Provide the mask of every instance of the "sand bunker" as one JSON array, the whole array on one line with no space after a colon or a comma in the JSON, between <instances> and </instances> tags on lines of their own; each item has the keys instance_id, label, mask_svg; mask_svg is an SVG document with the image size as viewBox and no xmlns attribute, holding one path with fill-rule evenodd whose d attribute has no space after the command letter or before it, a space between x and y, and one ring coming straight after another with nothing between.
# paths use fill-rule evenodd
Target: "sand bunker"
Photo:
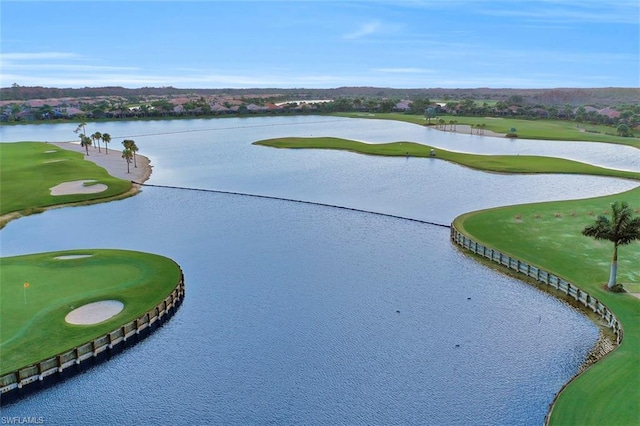
<instances>
[{"instance_id":1,"label":"sand bunker","mask_svg":"<svg viewBox=\"0 0 640 426\"><path fill-rule=\"evenodd\" d=\"M51 194L55 196L59 195L82 194L87 194L103 192L108 188L107 185L101 184L87 185L85 184L95 182L95 180L81 180L79 181L64 182L54 187L50 188Z\"/></svg>"},{"instance_id":2,"label":"sand bunker","mask_svg":"<svg viewBox=\"0 0 640 426\"><path fill-rule=\"evenodd\" d=\"M76 325L90 325L102 322L116 315L122 311L124 307L124 303L114 300L108 300L91 303L73 310L66 315L65 320L68 323Z\"/></svg>"},{"instance_id":3,"label":"sand bunker","mask_svg":"<svg viewBox=\"0 0 640 426\"><path fill-rule=\"evenodd\" d=\"M92 255L88 254L80 254L76 255L65 255L54 257L54 259L61 260L77 259L82 258L92 257Z\"/></svg>"}]
</instances>

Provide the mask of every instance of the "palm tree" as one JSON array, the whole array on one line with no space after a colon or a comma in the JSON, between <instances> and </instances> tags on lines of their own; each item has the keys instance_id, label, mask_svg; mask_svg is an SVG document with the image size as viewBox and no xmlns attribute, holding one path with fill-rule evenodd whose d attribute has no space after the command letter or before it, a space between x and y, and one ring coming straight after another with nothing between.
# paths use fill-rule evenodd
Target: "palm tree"
<instances>
[{"instance_id":1,"label":"palm tree","mask_svg":"<svg viewBox=\"0 0 640 426\"><path fill-rule=\"evenodd\" d=\"M95 132L95 133L91 135L91 139L95 142L95 141L99 142L97 144L99 152L101 152L100 145L99 141L102 139L102 134L99 132Z\"/></svg>"},{"instance_id":2,"label":"palm tree","mask_svg":"<svg viewBox=\"0 0 640 426\"><path fill-rule=\"evenodd\" d=\"M108 144L111 140L111 137L109 133L105 133L103 134L102 135L102 140L104 141L105 145L106 154L108 154Z\"/></svg>"},{"instance_id":3,"label":"palm tree","mask_svg":"<svg viewBox=\"0 0 640 426\"><path fill-rule=\"evenodd\" d=\"M125 146L125 148L122 152L122 158L126 160L127 164L127 173L130 173L130 169L129 165L130 165L133 154L130 148L126 148Z\"/></svg>"},{"instance_id":4,"label":"palm tree","mask_svg":"<svg viewBox=\"0 0 640 426\"><path fill-rule=\"evenodd\" d=\"M611 220L607 217L603 215L598 216L595 222L585 227L581 234L594 238L597 240L607 240L614 243L614 249L609 280L607 286L609 289L613 288L616 282L618 251L618 246L631 244L634 240L640 240L640 216L633 217L633 212L626 202L621 202L617 201L611 204L612 212L612 216Z\"/></svg>"},{"instance_id":5,"label":"palm tree","mask_svg":"<svg viewBox=\"0 0 640 426\"><path fill-rule=\"evenodd\" d=\"M131 150L133 156L134 166L135 167L137 168L136 158L135 154L138 150L138 148L136 144L135 145L135 141L127 139L122 142L123 146L128 149Z\"/></svg>"},{"instance_id":6,"label":"palm tree","mask_svg":"<svg viewBox=\"0 0 640 426\"><path fill-rule=\"evenodd\" d=\"M78 134L81 130L82 131L82 135L84 135L86 136L85 130L86 124L86 120L85 122L84 117L81 117L81 120L77 127L74 131L74 133Z\"/></svg>"},{"instance_id":7,"label":"palm tree","mask_svg":"<svg viewBox=\"0 0 640 426\"><path fill-rule=\"evenodd\" d=\"M89 156L88 148L91 144L91 138L90 138L83 134L81 134L80 137L80 145L86 149L86 155Z\"/></svg>"}]
</instances>

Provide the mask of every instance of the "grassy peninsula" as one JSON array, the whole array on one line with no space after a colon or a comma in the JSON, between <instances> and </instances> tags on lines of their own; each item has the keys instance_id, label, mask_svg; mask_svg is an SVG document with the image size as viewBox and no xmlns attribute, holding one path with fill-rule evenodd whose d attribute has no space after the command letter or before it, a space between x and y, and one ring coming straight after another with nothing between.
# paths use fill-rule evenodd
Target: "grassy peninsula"
<instances>
[{"instance_id":1,"label":"grassy peninsula","mask_svg":"<svg viewBox=\"0 0 640 426\"><path fill-rule=\"evenodd\" d=\"M369 144L346 139L326 137L310 138L290 138L281 138L257 141L253 144L278 148L295 148L344 150L362 154L388 156L430 157L435 161L439 159L448 161L479 170L503 173L545 173L568 174L582 174L615 177L640 180L640 173L634 172L613 170L565 159L539 156L481 155L448 151L422 144L410 142L397 142L382 144ZM431 156L431 150L435 152L435 156Z\"/></svg>"},{"instance_id":2,"label":"grassy peninsula","mask_svg":"<svg viewBox=\"0 0 640 426\"><path fill-rule=\"evenodd\" d=\"M95 201L125 195L131 188L132 182L110 176L105 169L85 160L82 154L60 148L54 145L41 142L21 142L17 143L0 143L0 200L0 215L11 213L29 214L51 206ZM92 181L86 185L106 185L106 190L95 193L83 193L52 195L50 189L61 183L79 180ZM5 221L0 221L0 228Z\"/></svg>"}]
</instances>

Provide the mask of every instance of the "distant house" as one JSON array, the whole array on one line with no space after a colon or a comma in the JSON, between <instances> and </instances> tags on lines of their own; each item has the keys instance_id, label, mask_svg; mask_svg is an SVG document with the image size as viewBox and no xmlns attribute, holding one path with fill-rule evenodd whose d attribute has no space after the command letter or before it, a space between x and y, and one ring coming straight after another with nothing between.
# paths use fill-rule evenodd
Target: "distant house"
<instances>
[{"instance_id":1,"label":"distant house","mask_svg":"<svg viewBox=\"0 0 640 426\"><path fill-rule=\"evenodd\" d=\"M26 104L31 108L38 108L43 107L43 106L48 103L45 100L41 99L34 99L26 101Z\"/></svg>"},{"instance_id":2,"label":"distant house","mask_svg":"<svg viewBox=\"0 0 640 426\"><path fill-rule=\"evenodd\" d=\"M398 112L406 112L411 110L411 106L409 103L409 101L401 101L394 105L393 111Z\"/></svg>"},{"instance_id":3,"label":"distant house","mask_svg":"<svg viewBox=\"0 0 640 426\"><path fill-rule=\"evenodd\" d=\"M211 109L212 113L217 114L226 114L234 112L229 108L225 107L225 106L218 103L214 103L216 104L211 105Z\"/></svg>"},{"instance_id":4,"label":"distant house","mask_svg":"<svg viewBox=\"0 0 640 426\"><path fill-rule=\"evenodd\" d=\"M79 115L88 115L87 112L74 107L69 107L57 106L53 108L53 116L56 118L68 117L66 118L73 117Z\"/></svg>"},{"instance_id":5,"label":"distant house","mask_svg":"<svg viewBox=\"0 0 640 426\"><path fill-rule=\"evenodd\" d=\"M268 103L266 106L267 110L271 112L280 112L283 110L282 106L278 106L278 105L272 103Z\"/></svg>"},{"instance_id":6,"label":"distant house","mask_svg":"<svg viewBox=\"0 0 640 426\"><path fill-rule=\"evenodd\" d=\"M542 108L533 108L529 111L531 115L543 118L547 118L549 117L549 113L546 109Z\"/></svg>"},{"instance_id":7,"label":"distant house","mask_svg":"<svg viewBox=\"0 0 640 426\"><path fill-rule=\"evenodd\" d=\"M622 114L618 111L610 108L606 108L596 111L601 115L607 116L608 118L613 119L619 118Z\"/></svg>"},{"instance_id":8,"label":"distant house","mask_svg":"<svg viewBox=\"0 0 640 426\"><path fill-rule=\"evenodd\" d=\"M175 105L183 105L191 101L189 100L191 99L184 97L180 97L178 98L174 98L169 100L169 102Z\"/></svg>"},{"instance_id":9,"label":"distant house","mask_svg":"<svg viewBox=\"0 0 640 426\"><path fill-rule=\"evenodd\" d=\"M268 109L266 107L260 106L254 104L250 104L246 106L247 111L253 113L266 112Z\"/></svg>"}]
</instances>

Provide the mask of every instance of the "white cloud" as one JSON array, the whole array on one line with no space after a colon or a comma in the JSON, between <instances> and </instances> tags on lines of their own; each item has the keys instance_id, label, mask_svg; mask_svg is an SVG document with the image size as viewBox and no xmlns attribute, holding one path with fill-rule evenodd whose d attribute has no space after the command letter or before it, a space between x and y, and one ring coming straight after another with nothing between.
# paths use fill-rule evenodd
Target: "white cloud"
<instances>
[{"instance_id":1,"label":"white cloud","mask_svg":"<svg viewBox=\"0 0 640 426\"><path fill-rule=\"evenodd\" d=\"M379 22L375 21L375 22L366 23L362 25L355 31L344 35L343 38L346 39L356 39L364 37L368 35L376 33L380 28L381 26Z\"/></svg>"}]
</instances>

